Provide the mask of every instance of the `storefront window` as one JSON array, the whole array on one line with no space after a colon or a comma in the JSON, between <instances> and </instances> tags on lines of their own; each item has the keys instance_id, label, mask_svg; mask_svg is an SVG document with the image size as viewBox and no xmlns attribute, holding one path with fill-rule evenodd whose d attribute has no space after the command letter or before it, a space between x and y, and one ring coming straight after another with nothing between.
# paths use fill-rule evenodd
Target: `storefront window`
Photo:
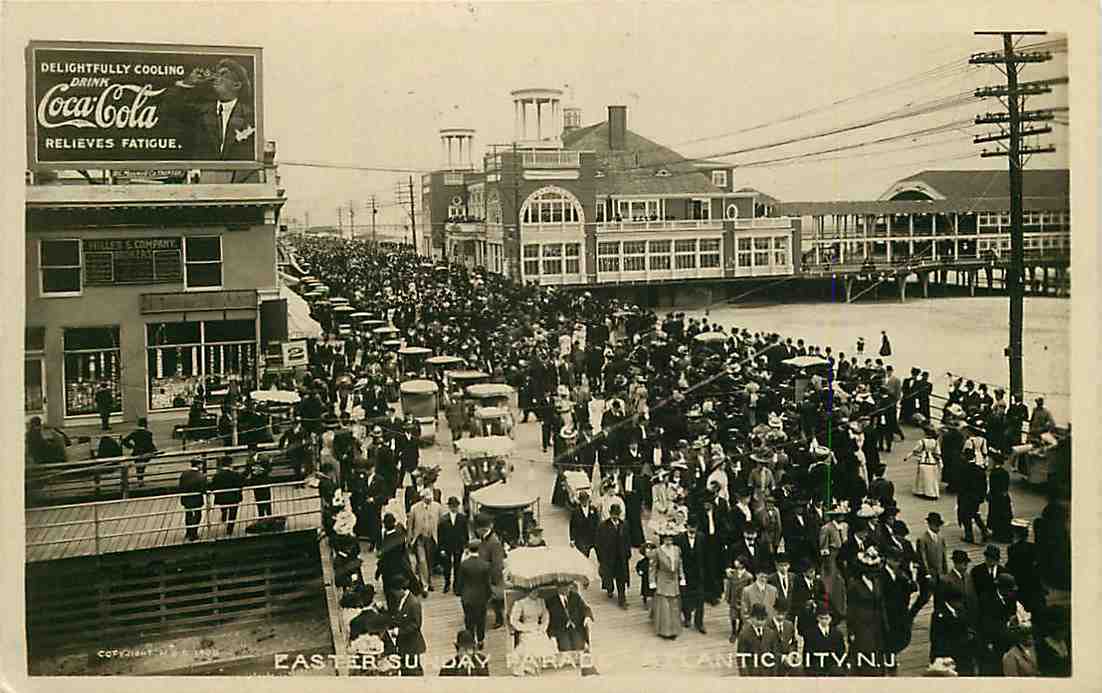
<instances>
[{"instance_id":1,"label":"storefront window","mask_svg":"<svg viewBox=\"0 0 1102 693\"><path fill-rule=\"evenodd\" d=\"M147 328L149 389L149 409L154 410L185 407L189 405L201 380L200 350L202 341L201 326L199 322L149 324Z\"/></svg>"},{"instance_id":2,"label":"storefront window","mask_svg":"<svg viewBox=\"0 0 1102 693\"><path fill-rule=\"evenodd\" d=\"M203 323L204 341L204 369L207 395L216 398L224 395L231 382L236 382L242 394L251 391L256 369L256 344L255 321L251 319L244 320L208 321Z\"/></svg>"},{"instance_id":3,"label":"storefront window","mask_svg":"<svg viewBox=\"0 0 1102 693\"><path fill-rule=\"evenodd\" d=\"M158 410L187 407L198 393L199 387L203 383L208 405L218 403L220 395L224 395L229 382L235 380L239 382L241 390L250 391L255 378L256 358L255 319L169 323L155 323L147 326L147 365L150 410Z\"/></svg>"},{"instance_id":4,"label":"storefront window","mask_svg":"<svg viewBox=\"0 0 1102 693\"><path fill-rule=\"evenodd\" d=\"M122 412L121 366L119 343L120 330L118 326L83 328L65 328L63 335L65 398L65 416L75 416L97 414L96 391L101 383L106 384L113 394L112 412Z\"/></svg>"}]
</instances>

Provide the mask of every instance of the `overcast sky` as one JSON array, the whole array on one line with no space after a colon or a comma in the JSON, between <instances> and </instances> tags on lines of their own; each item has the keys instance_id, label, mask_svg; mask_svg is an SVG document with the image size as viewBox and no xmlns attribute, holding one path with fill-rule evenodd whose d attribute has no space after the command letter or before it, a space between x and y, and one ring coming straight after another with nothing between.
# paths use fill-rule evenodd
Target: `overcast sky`
<instances>
[{"instance_id":1,"label":"overcast sky","mask_svg":"<svg viewBox=\"0 0 1102 693\"><path fill-rule=\"evenodd\" d=\"M422 169L440 166L439 127L458 126L476 128L476 150L512 139L514 114L509 90L531 87L563 88L565 103L581 107L583 125L603 121L608 104L628 105L628 128L690 156L701 157L766 144L869 118L909 104L925 102L1005 79L994 67L966 66L968 53L1001 47L995 37L973 37L972 30L992 27L964 20L932 26L927 16L921 26L882 15L881 4L835 3L810 16L797 4L678 3L315 4L190 6L86 3L6 5L7 59L22 62L22 48L29 39L187 43L261 46L264 50L265 136L278 142L279 160ZM897 179L926 168L992 168L1006 166L1003 159L980 159L970 137L982 130L974 128L836 154L827 162L745 167L737 173L736 184L756 187L784 200L873 199ZM335 224L337 207L355 202L358 223L366 222L365 205L373 192L384 207L381 224L401 220L393 203L395 184L404 174L312 169L283 164L280 169L289 199L284 216L301 218L309 210L311 224ZM979 102L836 136L727 158L738 165L885 137L963 119L1002 106ZM1056 124L1051 140L1059 153L1033 159L1031 167L1067 167L1067 128ZM801 119L776 124L779 119L891 84L896 86ZM1066 53L1058 52L1051 63L1027 69L1026 80L1067 74ZM1067 88L1059 87L1035 105L1067 106ZM749 132L729 133L768 123L775 124Z\"/></svg>"}]
</instances>

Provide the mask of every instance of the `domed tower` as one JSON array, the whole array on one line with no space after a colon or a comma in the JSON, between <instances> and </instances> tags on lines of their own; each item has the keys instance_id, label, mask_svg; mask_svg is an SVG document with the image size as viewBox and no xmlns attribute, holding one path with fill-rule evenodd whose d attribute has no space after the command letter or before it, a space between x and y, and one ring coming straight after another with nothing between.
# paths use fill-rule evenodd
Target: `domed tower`
<instances>
[{"instance_id":1,"label":"domed tower","mask_svg":"<svg viewBox=\"0 0 1102 693\"><path fill-rule=\"evenodd\" d=\"M561 105L562 91L558 89L548 89L535 88L512 91L515 117L514 142L522 148L557 149L562 147L561 136L563 115Z\"/></svg>"},{"instance_id":2,"label":"domed tower","mask_svg":"<svg viewBox=\"0 0 1102 693\"><path fill-rule=\"evenodd\" d=\"M473 170L473 143L475 130L466 128L444 128L439 131L442 148L442 160L444 169L450 171Z\"/></svg>"}]
</instances>

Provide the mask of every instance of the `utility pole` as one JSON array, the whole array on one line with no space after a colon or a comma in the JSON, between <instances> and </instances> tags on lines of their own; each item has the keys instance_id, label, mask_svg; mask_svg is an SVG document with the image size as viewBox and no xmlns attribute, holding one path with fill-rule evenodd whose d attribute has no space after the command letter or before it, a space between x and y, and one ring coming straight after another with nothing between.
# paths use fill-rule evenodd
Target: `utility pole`
<instances>
[{"instance_id":1,"label":"utility pole","mask_svg":"<svg viewBox=\"0 0 1102 693\"><path fill-rule=\"evenodd\" d=\"M355 238L355 226L354 222L355 208L354 204L350 200L349 207L349 215L350 233L350 237L353 241Z\"/></svg>"},{"instance_id":2,"label":"utility pole","mask_svg":"<svg viewBox=\"0 0 1102 693\"><path fill-rule=\"evenodd\" d=\"M1055 152L1052 146L1022 146L1022 136L1038 135L1051 132L1051 126L1023 129L1022 122L1052 120L1052 111L1023 111L1025 97L1051 92L1048 84L1056 80L1025 83L1019 83L1019 66L1026 63L1041 63L1051 59L1051 52L1015 52L1014 36L1043 35L1047 32L974 32L978 35L1002 36L1003 52L977 53L970 58L970 63L1004 66L1007 83L1005 87L987 87L976 90L975 95L980 98L1005 98L1006 113L989 113L976 117L975 124L999 124L1001 132L974 138L974 143L997 142L1007 140L1007 148L981 152L981 157L1008 156L1011 257L1006 283L1009 296L1009 345L1005 353L1009 360L1011 395L1023 396L1022 332L1023 328L1024 281L1023 202L1022 155Z\"/></svg>"},{"instance_id":3,"label":"utility pole","mask_svg":"<svg viewBox=\"0 0 1102 693\"><path fill-rule=\"evenodd\" d=\"M371 219L372 227L372 242L374 246L377 246L376 226L376 219L377 211L375 194L371 196L371 211L372 215Z\"/></svg>"},{"instance_id":4,"label":"utility pole","mask_svg":"<svg viewBox=\"0 0 1102 693\"><path fill-rule=\"evenodd\" d=\"M419 254L419 250L417 244L416 217L415 216L415 203L413 189L413 176L410 174L408 182L410 213L412 234L412 240L415 253Z\"/></svg>"},{"instance_id":5,"label":"utility pole","mask_svg":"<svg viewBox=\"0 0 1102 693\"><path fill-rule=\"evenodd\" d=\"M343 207L338 206L337 211L338 231L338 235L343 239Z\"/></svg>"}]
</instances>

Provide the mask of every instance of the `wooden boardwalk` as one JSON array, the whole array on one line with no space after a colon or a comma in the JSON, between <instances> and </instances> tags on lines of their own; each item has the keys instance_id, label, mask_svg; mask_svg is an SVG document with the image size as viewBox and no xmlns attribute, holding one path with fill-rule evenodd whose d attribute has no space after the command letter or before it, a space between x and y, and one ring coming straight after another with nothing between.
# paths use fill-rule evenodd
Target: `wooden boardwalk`
<instances>
[{"instance_id":1,"label":"wooden boardwalk","mask_svg":"<svg viewBox=\"0 0 1102 693\"><path fill-rule=\"evenodd\" d=\"M26 542L26 562L35 562L161 547L186 543L185 537L184 510L177 495L170 495L29 509L25 512ZM272 486L272 516L286 516L288 532L320 526L320 503L316 489L289 483ZM200 541L218 541L246 536L244 529L258 518L251 491L245 488L232 537L227 537L218 508L207 505L199 531Z\"/></svg>"},{"instance_id":2,"label":"wooden boardwalk","mask_svg":"<svg viewBox=\"0 0 1102 693\"><path fill-rule=\"evenodd\" d=\"M665 641L655 636L639 594L638 577L633 573L638 554L631 561L632 583L628 593L628 610L621 609L595 583L582 593L594 611L593 650L601 674L637 675L649 670L713 676L734 675L735 671L725 664L734 647L728 643L730 628L727 605L705 606L705 635L689 628L675 641ZM895 443L892 453L882 453L882 460L888 467L886 477L894 483L900 509L899 518L907 524L912 540L926 529L925 516L932 511L938 511L948 524L941 530L950 550L963 549L971 556L973 565L983 562L983 546L963 543L962 531L955 523L955 495L943 493L939 500L929 500L912 495L915 467L906 459L921 436L920 429L904 426L906 441ZM549 544L562 545L568 543L569 511L549 504L554 475L550 465L550 454L540 453L538 424L518 425L517 481L540 493L544 536ZM929 664L929 627L932 610L932 598L915 619L911 645L899 655L900 675L919 676ZM1043 493L1025 483L1012 473L1011 493L1015 517L1033 520L1045 505ZM595 405L593 421L599 421Z\"/></svg>"}]
</instances>

